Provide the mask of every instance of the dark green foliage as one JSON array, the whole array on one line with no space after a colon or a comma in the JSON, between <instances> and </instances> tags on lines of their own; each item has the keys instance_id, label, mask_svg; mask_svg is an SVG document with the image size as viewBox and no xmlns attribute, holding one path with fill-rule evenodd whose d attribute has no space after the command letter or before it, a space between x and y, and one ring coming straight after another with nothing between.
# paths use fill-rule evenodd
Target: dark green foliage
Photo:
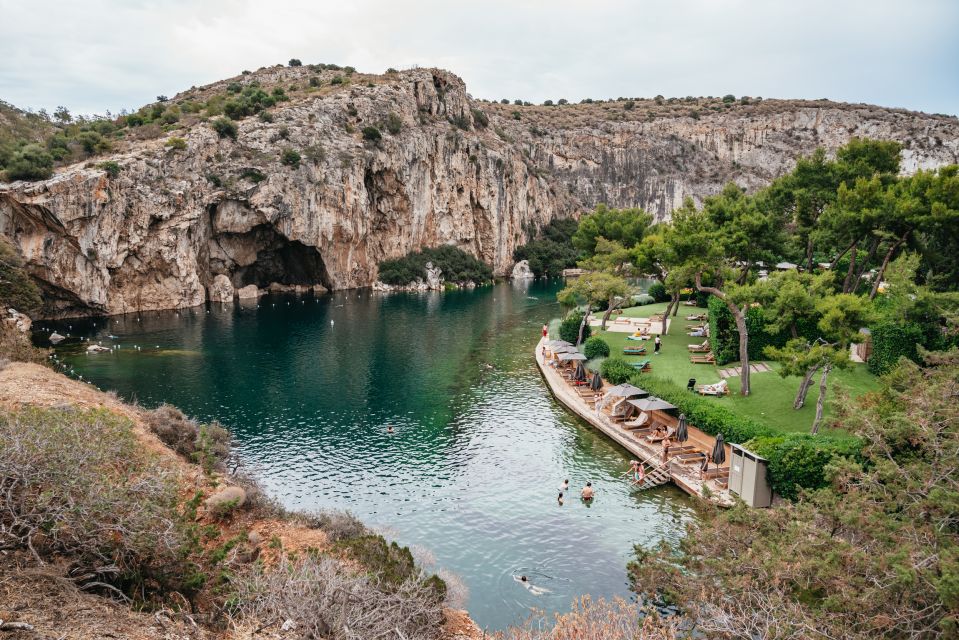
<instances>
[{"instance_id":1,"label":"dark green foliage","mask_svg":"<svg viewBox=\"0 0 959 640\"><path fill-rule=\"evenodd\" d=\"M399 546L396 542L388 543L382 536L371 534L345 540L339 544L350 552L371 574L384 582L387 587L397 588L410 579L421 575L420 569L416 565L409 548ZM441 601L446 596L446 585L439 577L433 576L424 579L425 583L432 587L437 600Z\"/></svg>"},{"instance_id":2,"label":"dark green foliage","mask_svg":"<svg viewBox=\"0 0 959 640\"><path fill-rule=\"evenodd\" d=\"M338 76L334 76L331 80L331 85L340 85L344 83L344 79L342 76L336 75Z\"/></svg>"},{"instance_id":3,"label":"dark green foliage","mask_svg":"<svg viewBox=\"0 0 959 640\"><path fill-rule=\"evenodd\" d=\"M13 153L5 168L6 178L11 181L18 180L40 180L49 177L52 173L54 159L52 155L38 145L30 144Z\"/></svg>"},{"instance_id":4,"label":"dark green foliage","mask_svg":"<svg viewBox=\"0 0 959 640\"><path fill-rule=\"evenodd\" d=\"M311 76L309 80L309 86L314 87L318 87L321 85L321 81L319 77L317 76Z\"/></svg>"},{"instance_id":5,"label":"dark green foliage","mask_svg":"<svg viewBox=\"0 0 959 640\"><path fill-rule=\"evenodd\" d=\"M598 336L594 336L585 341L583 349L584 355L590 360L600 357L608 357L610 354L610 348L607 342Z\"/></svg>"},{"instance_id":6,"label":"dark green foliage","mask_svg":"<svg viewBox=\"0 0 959 640\"><path fill-rule=\"evenodd\" d=\"M603 359L600 369L601 376L608 382L615 385L626 383L636 374L636 369L631 366L625 359L619 356L614 356Z\"/></svg>"},{"instance_id":7,"label":"dark green foliage","mask_svg":"<svg viewBox=\"0 0 959 640\"><path fill-rule=\"evenodd\" d=\"M42 301L39 290L32 278L28 275L24 268L24 262L15 246L5 236L0 236L0 304L5 314L7 309L12 308L22 313L30 314L40 309Z\"/></svg>"},{"instance_id":8,"label":"dark green foliage","mask_svg":"<svg viewBox=\"0 0 959 640\"><path fill-rule=\"evenodd\" d=\"M635 107L635 102L631 100L625 102L624 107L625 110L633 110Z\"/></svg>"},{"instance_id":9,"label":"dark green foliage","mask_svg":"<svg viewBox=\"0 0 959 640\"><path fill-rule=\"evenodd\" d=\"M106 161L96 165L101 169L105 171L111 178L115 178L119 176L121 172L121 167L117 162L113 161Z\"/></svg>"},{"instance_id":10,"label":"dark green foliage","mask_svg":"<svg viewBox=\"0 0 959 640\"><path fill-rule=\"evenodd\" d=\"M449 122L459 129L466 130L470 130L472 125L470 119L467 115L463 114L458 115L449 117Z\"/></svg>"},{"instance_id":11,"label":"dark green foliage","mask_svg":"<svg viewBox=\"0 0 959 640\"><path fill-rule=\"evenodd\" d=\"M873 374L880 375L889 372L904 357L915 362L920 362L918 346L924 342L924 337L922 327L914 323L902 321L889 320L871 329L872 351L868 361L868 368Z\"/></svg>"},{"instance_id":12,"label":"dark green foliage","mask_svg":"<svg viewBox=\"0 0 959 640\"><path fill-rule=\"evenodd\" d=\"M240 179L248 179L255 183L258 183L266 179L266 175L262 173L262 172L255 168L247 168L242 170L240 174Z\"/></svg>"},{"instance_id":13,"label":"dark green foliage","mask_svg":"<svg viewBox=\"0 0 959 640\"><path fill-rule=\"evenodd\" d=\"M521 118L521 112L515 110L511 112L511 117L515 120L520 120Z\"/></svg>"},{"instance_id":14,"label":"dark green foliage","mask_svg":"<svg viewBox=\"0 0 959 640\"><path fill-rule=\"evenodd\" d=\"M301 60L295 58L293 58L288 61L288 66L293 67L298 67L302 66L302 64Z\"/></svg>"},{"instance_id":15,"label":"dark green foliage","mask_svg":"<svg viewBox=\"0 0 959 640\"><path fill-rule=\"evenodd\" d=\"M268 94L258 86L251 85L244 88L241 93L234 98L227 101L223 106L223 111L226 116L235 120L239 120L262 111L275 105L277 101L286 98L281 88L274 89L273 95Z\"/></svg>"},{"instance_id":16,"label":"dark green foliage","mask_svg":"<svg viewBox=\"0 0 959 640\"><path fill-rule=\"evenodd\" d=\"M291 148L287 148L282 151L281 156L281 163L294 168L298 168L301 160L300 154L295 150Z\"/></svg>"},{"instance_id":17,"label":"dark green foliage","mask_svg":"<svg viewBox=\"0 0 959 640\"><path fill-rule=\"evenodd\" d=\"M648 293L656 303L667 301L670 297L665 286L661 283L658 282L653 284L649 288Z\"/></svg>"},{"instance_id":18,"label":"dark green foliage","mask_svg":"<svg viewBox=\"0 0 959 640\"><path fill-rule=\"evenodd\" d=\"M553 101L549 99L545 100L544 99L543 105L546 106L553 106Z\"/></svg>"},{"instance_id":19,"label":"dark green foliage","mask_svg":"<svg viewBox=\"0 0 959 640\"><path fill-rule=\"evenodd\" d=\"M531 270L536 277L547 276L559 277L564 269L575 267L580 254L572 245L570 240L578 225L576 221L570 218L555 219L544 227L536 234L536 238L514 250L513 258L517 261L528 260Z\"/></svg>"},{"instance_id":20,"label":"dark green foliage","mask_svg":"<svg viewBox=\"0 0 959 640\"><path fill-rule=\"evenodd\" d=\"M399 115L394 112L390 112L387 116L385 122L385 129L392 135L398 135L402 129L402 120Z\"/></svg>"},{"instance_id":21,"label":"dark green foliage","mask_svg":"<svg viewBox=\"0 0 959 640\"><path fill-rule=\"evenodd\" d=\"M576 344L579 338L580 327L582 322L582 317L576 314L570 314L561 322L559 330L559 338L572 344ZM588 323L583 328L583 341L587 340L591 334L591 328Z\"/></svg>"},{"instance_id":22,"label":"dark green foliage","mask_svg":"<svg viewBox=\"0 0 959 640\"><path fill-rule=\"evenodd\" d=\"M426 278L426 264L430 262L441 270L443 280L448 283L468 283L483 284L491 281L493 276L491 268L471 255L456 247L447 245L442 247L424 249L418 252L413 252L402 258L382 261L379 265L379 280L387 284L403 286Z\"/></svg>"},{"instance_id":23,"label":"dark green foliage","mask_svg":"<svg viewBox=\"0 0 959 640\"><path fill-rule=\"evenodd\" d=\"M235 122L226 118L220 118L213 121L212 125L214 130L218 134L220 138L229 138L233 140L237 140L238 130Z\"/></svg>"},{"instance_id":24,"label":"dark green foliage","mask_svg":"<svg viewBox=\"0 0 959 640\"><path fill-rule=\"evenodd\" d=\"M240 83L236 82L231 82L227 87L227 92L231 94L236 94L241 92L243 87Z\"/></svg>"},{"instance_id":25,"label":"dark green foliage","mask_svg":"<svg viewBox=\"0 0 959 640\"><path fill-rule=\"evenodd\" d=\"M177 137L170 137L164 145L175 151L185 150L187 147L187 143L183 138Z\"/></svg>"},{"instance_id":26,"label":"dark green foliage","mask_svg":"<svg viewBox=\"0 0 959 640\"><path fill-rule=\"evenodd\" d=\"M750 440L744 444L746 448L768 460L768 475L770 484L775 492L787 499L797 499L801 490L813 490L829 486L829 479L826 473L827 466L838 457L859 459L863 443L854 439L833 439L822 435L800 434L791 434L786 436L761 437Z\"/></svg>"},{"instance_id":27,"label":"dark green foliage","mask_svg":"<svg viewBox=\"0 0 959 640\"><path fill-rule=\"evenodd\" d=\"M722 98L723 102L723 103L730 104L736 101L736 97L732 94L727 94Z\"/></svg>"},{"instance_id":28,"label":"dark green foliage","mask_svg":"<svg viewBox=\"0 0 959 640\"><path fill-rule=\"evenodd\" d=\"M739 360L739 335L732 313L724 302L716 297L709 297L707 303L709 314L709 325L710 345L719 365ZM783 347L791 336L786 330L775 334L771 333L766 329L768 321L760 307L750 307L746 314L746 322L749 339L748 352L750 360L763 360L766 347ZM799 336L813 341L820 335L814 323L798 323Z\"/></svg>"},{"instance_id":29,"label":"dark green foliage","mask_svg":"<svg viewBox=\"0 0 959 640\"><path fill-rule=\"evenodd\" d=\"M471 112L473 119L474 124L478 127L482 128L486 128L489 123L489 119L487 115L481 110L473 108Z\"/></svg>"},{"instance_id":30,"label":"dark green foliage","mask_svg":"<svg viewBox=\"0 0 959 640\"><path fill-rule=\"evenodd\" d=\"M380 142L382 138L382 136L378 128L374 126L367 126L362 129L362 133L363 139L369 142L376 144Z\"/></svg>"},{"instance_id":31,"label":"dark green foliage","mask_svg":"<svg viewBox=\"0 0 959 640\"><path fill-rule=\"evenodd\" d=\"M642 240L653 220L652 216L641 209L636 208L622 209L612 209L603 204L598 204L594 211L582 217L578 228L572 238L572 242L575 247L589 256L593 254L599 237L618 242L627 248L631 248Z\"/></svg>"}]
</instances>

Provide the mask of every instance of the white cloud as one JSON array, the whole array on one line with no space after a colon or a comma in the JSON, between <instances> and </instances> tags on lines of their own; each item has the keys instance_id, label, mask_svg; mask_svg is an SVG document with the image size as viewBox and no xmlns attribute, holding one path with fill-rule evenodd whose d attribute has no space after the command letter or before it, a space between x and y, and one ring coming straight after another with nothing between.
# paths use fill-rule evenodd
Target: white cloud
<instances>
[{"instance_id":1,"label":"white cloud","mask_svg":"<svg viewBox=\"0 0 959 640\"><path fill-rule=\"evenodd\" d=\"M959 4L952 0L805 0L608 0L578 1L391 2L376 0L276 0L269 2L250 0L88 0L84 2L0 0L0 98L21 106L50 109L61 103L85 113L136 107L163 95L296 57L308 62L336 62L371 71L414 65L445 67L462 76L475 97L541 99L551 98L744 94L768 97L828 98L959 114L959 90L954 65L959 56Z\"/></svg>"}]
</instances>

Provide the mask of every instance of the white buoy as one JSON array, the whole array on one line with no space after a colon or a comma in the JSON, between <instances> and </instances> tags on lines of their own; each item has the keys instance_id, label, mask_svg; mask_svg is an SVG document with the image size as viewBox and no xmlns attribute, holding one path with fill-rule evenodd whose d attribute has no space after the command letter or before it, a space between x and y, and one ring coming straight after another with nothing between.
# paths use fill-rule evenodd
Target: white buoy
<instances>
[{"instance_id":1,"label":"white buoy","mask_svg":"<svg viewBox=\"0 0 959 640\"><path fill-rule=\"evenodd\" d=\"M334 325L334 321L332 319L330 322L331 326Z\"/></svg>"}]
</instances>

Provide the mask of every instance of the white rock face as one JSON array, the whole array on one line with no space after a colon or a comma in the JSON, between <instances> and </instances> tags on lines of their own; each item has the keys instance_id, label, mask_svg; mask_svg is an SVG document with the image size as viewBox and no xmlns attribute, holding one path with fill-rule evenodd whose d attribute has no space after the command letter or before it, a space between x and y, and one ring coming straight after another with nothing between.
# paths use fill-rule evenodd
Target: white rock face
<instances>
[{"instance_id":1,"label":"white rock face","mask_svg":"<svg viewBox=\"0 0 959 640\"><path fill-rule=\"evenodd\" d=\"M432 262L427 262L426 267L426 282L425 280L426 289L431 290L441 290L443 282L442 275L442 270L439 268L434 266Z\"/></svg>"},{"instance_id":2,"label":"white rock face","mask_svg":"<svg viewBox=\"0 0 959 640\"><path fill-rule=\"evenodd\" d=\"M255 299L264 294L262 293L255 284L251 284L236 290L237 297L242 300L247 299Z\"/></svg>"},{"instance_id":3,"label":"white rock face","mask_svg":"<svg viewBox=\"0 0 959 640\"><path fill-rule=\"evenodd\" d=\"M754 190L792 167L797 157L823 145L830 153L854 136L908 141L905 170L959 162L959 124L956 119L860 105L770 100L713 111L701 108L699 119L690 118L688 105L663 106L656 114L642 100L628 113L607 104L523 108L520 121L510 115L517 107L473 101L460 78L438 69L414 69L323 92L298 92L272 109L273 123L250 117L240 120L237 141L217 136L208 122L195 122L170 133L186 139L189 152L171 152L157 139L122 144L117 153L65 167L45 181L0 184L0 229L25 257L29 271L50 285L53 316L191 307L207 300L207 286L222 274L235 287L253 281L261 290L278 281L337 290L373 284L380 260L402 257L417 249L453 244L491 265L496 275L509 275L514 266L513 251L536 229L558 217L576 217L602 201L614 207L641 206L663 220L687 195L699 201L731 180ZM184 93L173 101L225 92L229 82L305 87L314 71L303 67L262 70ZM391 111L400 117L402 129L374 144L362 140L361 128L384 120ZM304 159L297 168L281 164L278 142L283 128L284 146L299 150ZM110 159L123 168L116 178L95 166ZM334 72L323 71L326 86ZM463 125L451 131L451 118Z\"/></svg>"},{"instance_id":4,"label":"white rock face","mask_svg":"<svg viewBox=\"0 0 959 640\"><path fill-rule=\"evenodd\" d=\"M530 268L528 260L521 260L514 265L511 274L511 279L516 280L534 279L534 275Z\"/></svg>"},{"instance_id":5,"label":"white rock face","mask_svg":"<svg viewBox=\"0 0 959 640\"><path fill-rule=\"evenodd\" d=\"M110 348L99 345L89 345L86 349L86 353L92 353L109 352Z\"/></svg>"},{"instance_id":6,"label":"white rock face","mask_svg":"<svg viewBox=\"0 0 959 640\"><path fill-rule=\"evenodd\" d=\"M230 302L234 300L235 291L232 283L229 277L223 274L217 274L214 278L209 290L208 299L213 302Z\"/></svg>"},{"instance_id":7,"label":"white rock face","mask_svg":"<svg viewBox=\"0 0 959 640\"><path fill-rule=\"evenodd\" d=\"M53 344L57 344L65 340L65 336L63 336L56 332L53 332L50 336L50 342Z\"/></svg>"},{"instance_id":8,"label":"white rock face","mask_svg":"<svg viewBox=\"0 0 959 640\"><path fill-rule=\"evenodd\" d=\"M8 309L8 317L10 322L14 327L17 330L23 333L29 332L32 326L32 321L30 317L25 314L19 312L15 309L12 308Z\"/></svg>"}]
</instances>

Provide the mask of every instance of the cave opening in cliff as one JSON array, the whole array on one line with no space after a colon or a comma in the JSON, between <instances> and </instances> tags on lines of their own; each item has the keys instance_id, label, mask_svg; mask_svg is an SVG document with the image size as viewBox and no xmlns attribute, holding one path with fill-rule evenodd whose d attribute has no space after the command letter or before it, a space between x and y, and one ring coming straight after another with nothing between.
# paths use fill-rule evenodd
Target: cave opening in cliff
<instances>
[{"instance_id":1,"label":"cave opening in cliff","mask_svg":"<svg viewBox=\"0 0 959 640\"><path fill-rule=\"evenodd\" d=\"M297 240L291 240L276 231L269 225L259 225L245 233L221 233L216 236L217 258L212 262L213 272L227 273L236 288L253 284L262 289L272 284L313 286L318 284L330 289L331 283L324 261L318 250Z\"/></svg>"}]
</instances>

